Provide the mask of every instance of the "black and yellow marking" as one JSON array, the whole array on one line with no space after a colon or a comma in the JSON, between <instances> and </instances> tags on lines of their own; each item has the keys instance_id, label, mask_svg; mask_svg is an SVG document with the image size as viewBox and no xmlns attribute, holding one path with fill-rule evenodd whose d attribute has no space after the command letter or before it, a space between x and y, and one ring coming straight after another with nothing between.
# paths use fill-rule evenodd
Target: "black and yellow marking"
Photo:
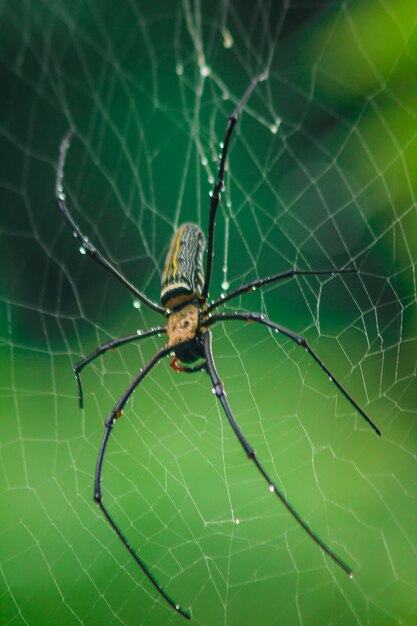
<instances>
[{"instance_id":1,"label":"black and yellow marking","mask_svg":"<svg viewBox=\"0 0 417 626\"><path fill-rule=\"evenodd\" d=\"M200 295L204 284L204 275L202 265L202 261L205 244L205 237L198 225L190 223L185 223L175 232L168 252L161 283L161 302L163 306L172 309L183 303L191 301Z\"/></svg>"}]
</instances>

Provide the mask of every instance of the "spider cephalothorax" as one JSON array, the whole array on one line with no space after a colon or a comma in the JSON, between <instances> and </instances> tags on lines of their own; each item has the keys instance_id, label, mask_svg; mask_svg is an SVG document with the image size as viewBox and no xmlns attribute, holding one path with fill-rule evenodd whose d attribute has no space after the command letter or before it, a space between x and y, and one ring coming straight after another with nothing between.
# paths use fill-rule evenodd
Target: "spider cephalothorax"
<instances>
[{"instance_id":1,"label":"spider cephalothorax","mask_svg":"<svg viewBox=\"0 0 417 626\"><path fill-rule=\"evenodd\" d=\"M203 325L207 320L207 316L203 312L199 303L190 303L183 306L169 315L167 324L168 346L172 348L172 352L174 357L171 361L171 367L176 371L193 371L202 367L193 368L185 367L178 364L179 361L188 364L193 363L200 359L204 359L204 351L202 338L202 334L206 329Z\"/></svg>"},{"instance_id":2,"label":"spider cephalothorax","mask_svg":"<svg viewBox=\"0 0 417 626\"><path fill-rule=\"evenodd\" d=\"M271 283L301 275L329 275L355 272L355 269L300 270L292 268L264 279L256 280L241 286L218 300L208 302L212 266L215 218L223 184L225 164L230 140L237 118L258 82L267 76L262 74L253 80L228 121L222 148L217 179L211 195L205 273L202 266L205 238L199 226L187 223L179 227L174 234L168 254L162 278L161 291L161 306L150 299L125 278L88 240L68 212L62 185L64 166L72 131L65 136L61 144L56 179L56 196L58 205L66 221L87 255L91 257L108 271L140 301L167 320L167 325L158 327L107 342L73 366L78 385L80 407L84 403L79 372L96 358L111 349L152 336L167 334L168 340L142 368L121 396L105 420L103 439L98 454L94 484L94 498L111 526L154 587L175 610L187 619L191 619L191 614L175 602L160 585L151 571L139 555L131 546L103 502L101 479L103 463L108 442L116 420L122 416L124 407L135 390L144 378L163 357L172 354L171 366L175 371L190 373L205 370L209 375L214 393L220 402L231 427L248 458L252 461L268 485L270 492L274 493L304 530L336 564L351 577L352 570L336 553L321 540L295 510L260 463L255 452L240 429L231 411L213 356L211 327L219 322L234 321L257 322L276 331L308 352L330 380L379 436L381 434L378 428L338 381L304 339L292 331L270 320L260 313L241 311L213 314L218 307L239 295Z\"/></svg>"}]
</instances>

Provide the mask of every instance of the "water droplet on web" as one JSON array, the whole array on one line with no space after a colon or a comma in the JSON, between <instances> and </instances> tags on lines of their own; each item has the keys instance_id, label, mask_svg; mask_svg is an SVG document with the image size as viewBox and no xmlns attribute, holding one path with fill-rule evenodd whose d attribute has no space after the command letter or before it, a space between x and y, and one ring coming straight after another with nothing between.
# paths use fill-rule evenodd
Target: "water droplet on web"
<instances>
[{"instance_id":1,"label":"water droplet on web","mask_svg":"<svg viewBox=\"0 0 417 626\"><path fill-rule=\"evenodd\" d=\"M229 30L228 29L224 29L222 34L223 36L223 44L224 48L229 49L233 46L233 39Z\"/></svg>"},{"instance_id":2,"label":"water droplet on web","mask_svg":"<svg viewBox=\"0 0 417 626\"><path fill-rule=\"evenodd\" d=\"M133 307L137 309L140 309L141 305L140 301L138 300L134 300L133 303Z\"/></svg>"},{"instance_id":3,"label":"water droplet on web","mask_svg":"<svg viewBox=\"0 0 417 626\"><path fill-rule=\"evenodd\" d=\"M330 382L333 382L333 378L330 376L328 377Z\"/></svg>"},{"instance_id":4,"label":"water droplet on web","mask_svg":"<svg viewBox=\"0 0 417 626\"><path fill-rule=\"evenodd\" d=\"M269 486L269 490L271 493L275 492L275 488L273 484L270 484Z\"/></svg>"},{"instance_id":5,"label":"water droplet on web","mask_svg":"<svg viewBox=\"0 0 417 626\"><path fill-rule=\"evenodd\" d=\"M184 69L182 64L178 64L176 67L175 72L176 70L177 75L179 75L179 76L183 74Z\"/></svg>"},{"instance_id":6,"label":"water droplet on web","mask_svg":"<svg viewBox=\"0 0 417 626\"><path fill-rule=\"evenodd\" d=\"M350 579L353 579L353 572L349 572L349 575L348 575Z\"/></svg>"},{"instance_id":7,"label":"water droplet on web","mask_svg":"<svg viewBox=\"0 0 417 626\"><path fill-rule=\"evenodd\" d=\"M213 176L209 176L208 180L209 184L213 184L214 180Z\"/></svg>"},{"instance_id":8,"label":"water droplet on web","mask_svg":"<svg viewBox=\"0 0 417 626\"><path fill-rule=\"evenodd\" d=\"M208 66L204 64L205 65L200 66L200 72L201 76L202 76L206 77L210 75L211 71L211 70Z\"/></svg>"},{"instance_id":9,"label":"water droplet on web","mask_svg":"<svg viewBox=\"0 0 417 626\"><path fill-rule=\"evenodd\" d=\"M79 252L83 255L87 254L86 253L86 249L82 246L79 247Z\"/></svg>"},{"instance_id":10,"label":"water droplet on web","mask_svg":"<svg viewBox=\"0 0 417 626\"><path fill-rule=\"evenodd\" d=\"M238 525L240 524L240 519L238 518L237 517L234 521L235 524Z\"/></svg>"},{"instance_id":11,"label":"water droplet on web","mask_svg":"<svg viewBox=\"0 0 417 626\"><path fill-rule=\"evenodd\" d=\"M274 121L276 122L270 126L270 131L272 134L276 134L281 124L281 120L282 119L278 118Z\"/></svg>"},{"instance_id":12,"label":"water droplet on web","mask_svg":"<svg viewBox=\"0 0 417 626\"><path fill-rule=\"evenodd\" d=\"M180 605L176 604L175 606L176 610L179 610L180 609Z\"/></svg>"},{"instance_id":13,"label":"water droplet on web","mask_svg":"<svg viewBox=\"0 0 417 626\"><path fill-rule=\"evenodd\" d=\"M229 289L230 285L228 281L224 280L226 281L223 281L221 285L222 289L226 290Z\"/></svg>"},{"instance_id":14,"label":"water droplet on web","mask_svg":"<svg viewBox=\"0 0 417 626\"><path fill-rule=\"evenodd\" d=\"M208 160L207 159L204 155L201 159L201 163L204 167L205 166L208 164Z\"/></svg>"},{"instance_id":15,"label":"water droplet on web","mask_svg":"<svg viewBox=\"0 0 417 626\"><path fill-rule=\"evenodd\" d=\"M143 334L143 331L139 329L136 331L136 333L139 337L140 336Z\"/></svg>"},{"instance_id":16,"label":"water droplet on web","mask_svg":"<svg viewBox=\"0 0 417 626\"><path fill-rule=\"evenodd\" d=\"M224 91L222 96L223 98L223 100L228 100L230 96L229 92L225 91Z\"/></svg>"}]
</instances>

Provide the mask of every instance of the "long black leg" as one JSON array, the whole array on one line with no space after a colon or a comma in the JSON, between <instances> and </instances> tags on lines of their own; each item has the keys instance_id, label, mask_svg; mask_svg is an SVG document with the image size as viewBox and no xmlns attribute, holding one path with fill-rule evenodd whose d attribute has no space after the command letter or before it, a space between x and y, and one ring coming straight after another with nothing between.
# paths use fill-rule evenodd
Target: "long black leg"
<instances>
[{"instance_id":1,"label":"long black leg","mask_svg":"<svg viewBox=\"0 0 417 626\"><path fill-rule=\"evenodd\" d=\"M144 294L134 287L117 269L112 266L90 242L87 237L83 234L74 220L69 213L66 204L66 199L63 187L63 183L64 169L67 152L69 148L73 131L71 128L64 137L60 145L59 156L56 173L55 195L58 206L68 225L86 253L103 267L128 289L131 293L143 303L153 310L165 316L166 312L164 308L152 301Z\"/></svg>"},{"instance_id":2,"label":"long black leg","mask_svg":"<svg viewBox=\"0 0 417 626\"><path fill-rule=\"evenodd\" d=\"M351 568L316 535L296 511L270 477L259 461L254 450L249 443L243 434L233 416L227 400L223 385L219 377L214 361L212 349L212 340L210 331L204 332L204 349L207 362L207 369L211 379L213 392L221 402L225 413L230 424L245 452L249 460L253 461L258 470L268 484L270 492L275 494L302 528L325 553L351 577L353 574Z\"/></svg>"},{"instance_id":3,"label":"long black leg","mask_svg":"<svg viewBox=\"0 0 417 626\"><path fill-rule=\"evenodd\" d=\"M160 327L151 329L142 333L135 333L135 334L113 340L101 345L93 352L83 359L73 365L73 370L77 383L79 395L79 404L80 408L83 408L83 393L80 375L81 370L99 356L110 350L112 350L131 342L137 341L141 339L160 334L166 333L166 327Z\"/></svg>"},{"instance_id":4,"label":"long black leg","mask_svg":"<svg viewBox=\"0 0 417 626\"><path fill-rule=\"evenodd\" d=\"M164 590L153 575L148 567L141 558L134 550L104 505L101 484L102 469L104 457L109 439L114 425L117 419L121 417L125 405L139 384L154 366L166 355L170 352L172 348L164 346L151 358L132 382L118 401L106 420L104 433L97 460L94 489L94 498L107 520L130 554L143 571L155 588L169 605L185 618L191 619L190 613L180 607Z\"/></svg>"},{"instance_id":5,"label":"long black leg","mask_svg":"<svg viewBox=\"0 0 417 626\"><path fill-rule=\"evenodd\" d=\"M275 323L270 320L263 314L250 312L235 312L231 313L221 313L211 317L206 324L207 327L219 321L234 320L254 321L265 325L286 336L299 346L304 348L326 374L331 382L333 383L376 433L377 435L381 436L381 431L338 381L313 350L304 338L286 328Z\"/></svg>"},{"instance_id":6,"label":"long black leg","mask_svg":"<svg viewBox=\"0 0 417 626\"><path fill-rule=\"evenodd\" d=\"M266 278L253 281L247 283L230 293L225 295L217 300L213 301L208 308L208 312L212 311L228 301L244 293L253 291L257 288L277 281L302 275L309 275L313 276L324 275L332 275L350 273L357 273L357 268L348 268L346 269L341 269L303 270L291 269Z\"/></svg>"},{"instance_id":7,"label":"long black leg","mask_svg":"<svg viewBox=\"0 0 417 626\"><path fill-rule=\"evenodd\" d=\"M255 77L252 81L232 114L228 119L224 138L223 142L217 179L211 196L208 235L207 256L206 263L205 280L201 295L204 300L207 298L211 277L213 254L215 219L218 206L219 205L220 195L224 185L224 177L225 165L228 152L230 139L240 113L247 102L251 94L259 82L266 79L267 75L264 73Z\"/></svg>"}]
</instances>

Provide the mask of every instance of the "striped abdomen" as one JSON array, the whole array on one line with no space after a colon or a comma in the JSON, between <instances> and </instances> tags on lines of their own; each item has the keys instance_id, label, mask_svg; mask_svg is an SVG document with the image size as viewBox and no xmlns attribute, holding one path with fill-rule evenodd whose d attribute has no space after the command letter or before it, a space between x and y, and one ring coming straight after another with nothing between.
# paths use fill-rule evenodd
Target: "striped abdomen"
<instances>
[{"instance_id":1,"label":"striped abdomen","mask_svg":"<svg viewBox=\"0 0 417 626\"><path fill-rule=\"evenodd\" d=\"M186 223L179 227L173 237L166 261L161 284L161 302L163 306L172 309L183 303L191 301L200 295L204 284L204 275L202 265L203 252L205 247L205 238L203 233L197 225L190 223Z\"/></svg>"}]
</instances>

